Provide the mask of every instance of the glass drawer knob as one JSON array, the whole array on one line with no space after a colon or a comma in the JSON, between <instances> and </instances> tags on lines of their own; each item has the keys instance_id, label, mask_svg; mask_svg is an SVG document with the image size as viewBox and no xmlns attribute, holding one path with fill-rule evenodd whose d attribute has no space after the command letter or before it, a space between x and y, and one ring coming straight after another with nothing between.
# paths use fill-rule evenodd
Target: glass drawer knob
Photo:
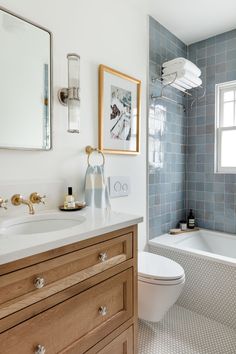
<instances>
[{"instance_id":1,"label":"glass drawer knob","mask_svg":"<svg viewBox=\"0 0 236 354\"><path fill-rule=\"evenodd\" d=\"M34 354L45 354L46 352L46 350L44 346L42 345L37 345L36 349L35 350Z\"/></svg>"},{"instance_id":2,"label":"glass drawer knob","mask_svg":"<svg viewBox=\"0 0 236 354\"><path fill-rule=\"evenodd\" d=\"M103 306L99 307L99 314L102 316L106 316L108 312L107 307L106 306Z\"/></svg>"},{"instance_id":3,"label":"glass drawer knob","mask_svg":"<svg viewBox=\"0 0 236 354\"><path fill-rule=\"evenodd\" d=\"M44 278L40 277L38 277L34 280L34 284L35 288L40 289L44 287L45 283L45 282Z\"/></svg>"},{"instance_id":4,"label":"glass drawer knob","mask_svg":"<svg viewBox=\"0 0 236 354\"><path fill-rule=\"evenodd\" d=\"M99 260L102 262L106 261L108 258L107 253L105 252L103 252L99 254Z\"/></svg>"}]
</instances>

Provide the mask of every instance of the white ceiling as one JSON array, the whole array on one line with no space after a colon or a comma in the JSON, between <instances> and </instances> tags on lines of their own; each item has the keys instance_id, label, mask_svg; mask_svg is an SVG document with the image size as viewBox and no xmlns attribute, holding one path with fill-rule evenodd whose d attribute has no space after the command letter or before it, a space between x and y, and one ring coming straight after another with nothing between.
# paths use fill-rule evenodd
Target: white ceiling
<instances>
[{"instance_id":1,"label":"white ceiling","mask_svg":"<svg viewBox=\"0 0 236 354\"><path fill-rule=\"evenodd\" d=\"M187 44L193 43L236 28L236 0L155 0L148 0L149 4L149 14L152 16L180 39Z\"/></svg>"}]
</instances>

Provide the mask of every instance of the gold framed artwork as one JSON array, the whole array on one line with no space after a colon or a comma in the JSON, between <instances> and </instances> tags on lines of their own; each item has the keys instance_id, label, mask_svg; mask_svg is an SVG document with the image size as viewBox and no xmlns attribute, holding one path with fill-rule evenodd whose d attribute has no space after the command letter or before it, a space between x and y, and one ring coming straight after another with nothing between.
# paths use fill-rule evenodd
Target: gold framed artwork
<instances>
[{"instance_id":1,"label":"gold framed artwork","mask_svg":"<svg viewBox=\"0 0 236 354\"><path fill-rule=\"evenodd\" d=\"M99 149L106 153L119 154L138 154L140 151L140 131L141 81L124 74L120 72L103 65L100 65L99 70Z\"/></svg>"}]
</instances>

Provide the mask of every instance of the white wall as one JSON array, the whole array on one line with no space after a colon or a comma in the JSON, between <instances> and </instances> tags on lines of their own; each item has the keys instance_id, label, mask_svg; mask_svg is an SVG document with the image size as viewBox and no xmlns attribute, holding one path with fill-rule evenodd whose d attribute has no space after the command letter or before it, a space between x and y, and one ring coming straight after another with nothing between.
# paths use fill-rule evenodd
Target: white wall
<instances>
[{"instance_id":1,"label":"white wall","mask_svg":"<svg viewBox=\"0 0 236 354\"><path fill-rule=\"evenodd\" d=\"M127 175L131 177L132 191L129 197L112 200L113 209L145 216L146 212L146 86L148 31L148 22L145 1L123 0L81 0L53 1L43 0L39 1L25 0L2 0L0 5L45 27L53 32L53 76L54 98L53 129L53 150L48 152L32 152L0 150L0 194L4 193L4 181L46 180L64 180L66 185L72 185L82 197L83 184L86 165L86 156L83 148L88 144L97 146L98 96L98 65L102 63L142 80L141 152L138 156L106 155L106 175ZM67 123L66 119L67 115L66 109L58 103L56 94L59 87L64 87L67 82L67 67L66 56L68 52L77 52L81 57L81 115L82 119L80 135L66 133ZM139 248L143 247L146 241L146 221L139 227ZM12 192L20 192L19 189Z\"/></svg>"}]
</instances>

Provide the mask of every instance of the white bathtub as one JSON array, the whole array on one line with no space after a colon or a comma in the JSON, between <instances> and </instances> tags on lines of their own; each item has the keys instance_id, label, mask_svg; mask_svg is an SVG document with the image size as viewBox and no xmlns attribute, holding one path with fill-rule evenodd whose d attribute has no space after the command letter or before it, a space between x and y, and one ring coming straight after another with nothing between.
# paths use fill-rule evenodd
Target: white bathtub
<instances>
[{"instance_id":1,"label":"white bathtub","mask_svg":"<svg viewBox=\"0 0 236 354\"><path fill-rule=\"evenodd\" d=\"M149 241L149 245L153 245L166 246L187 252L191 254L196 254L202 257L213 259L220 262L231 265L236 267L236 236L219 232L203 229L199 229L201 230L183 234L175 235L164 234Z\"/></svg>"},{"instance_id":2,"label":"white bathtub","mask_svg":"<svg viewBox=\"0 0 236 354\"><path fill-rule=\"evenodd\" d=\"M185 287L178 300L178 304L191 310L211 318L236 330L236 236L208 230L203 229L193 232L177 235L164 234L149 241L149 251L166 257L172 259L177 262L184 268L186 277Z\"/></svg>"}]
</instances>

